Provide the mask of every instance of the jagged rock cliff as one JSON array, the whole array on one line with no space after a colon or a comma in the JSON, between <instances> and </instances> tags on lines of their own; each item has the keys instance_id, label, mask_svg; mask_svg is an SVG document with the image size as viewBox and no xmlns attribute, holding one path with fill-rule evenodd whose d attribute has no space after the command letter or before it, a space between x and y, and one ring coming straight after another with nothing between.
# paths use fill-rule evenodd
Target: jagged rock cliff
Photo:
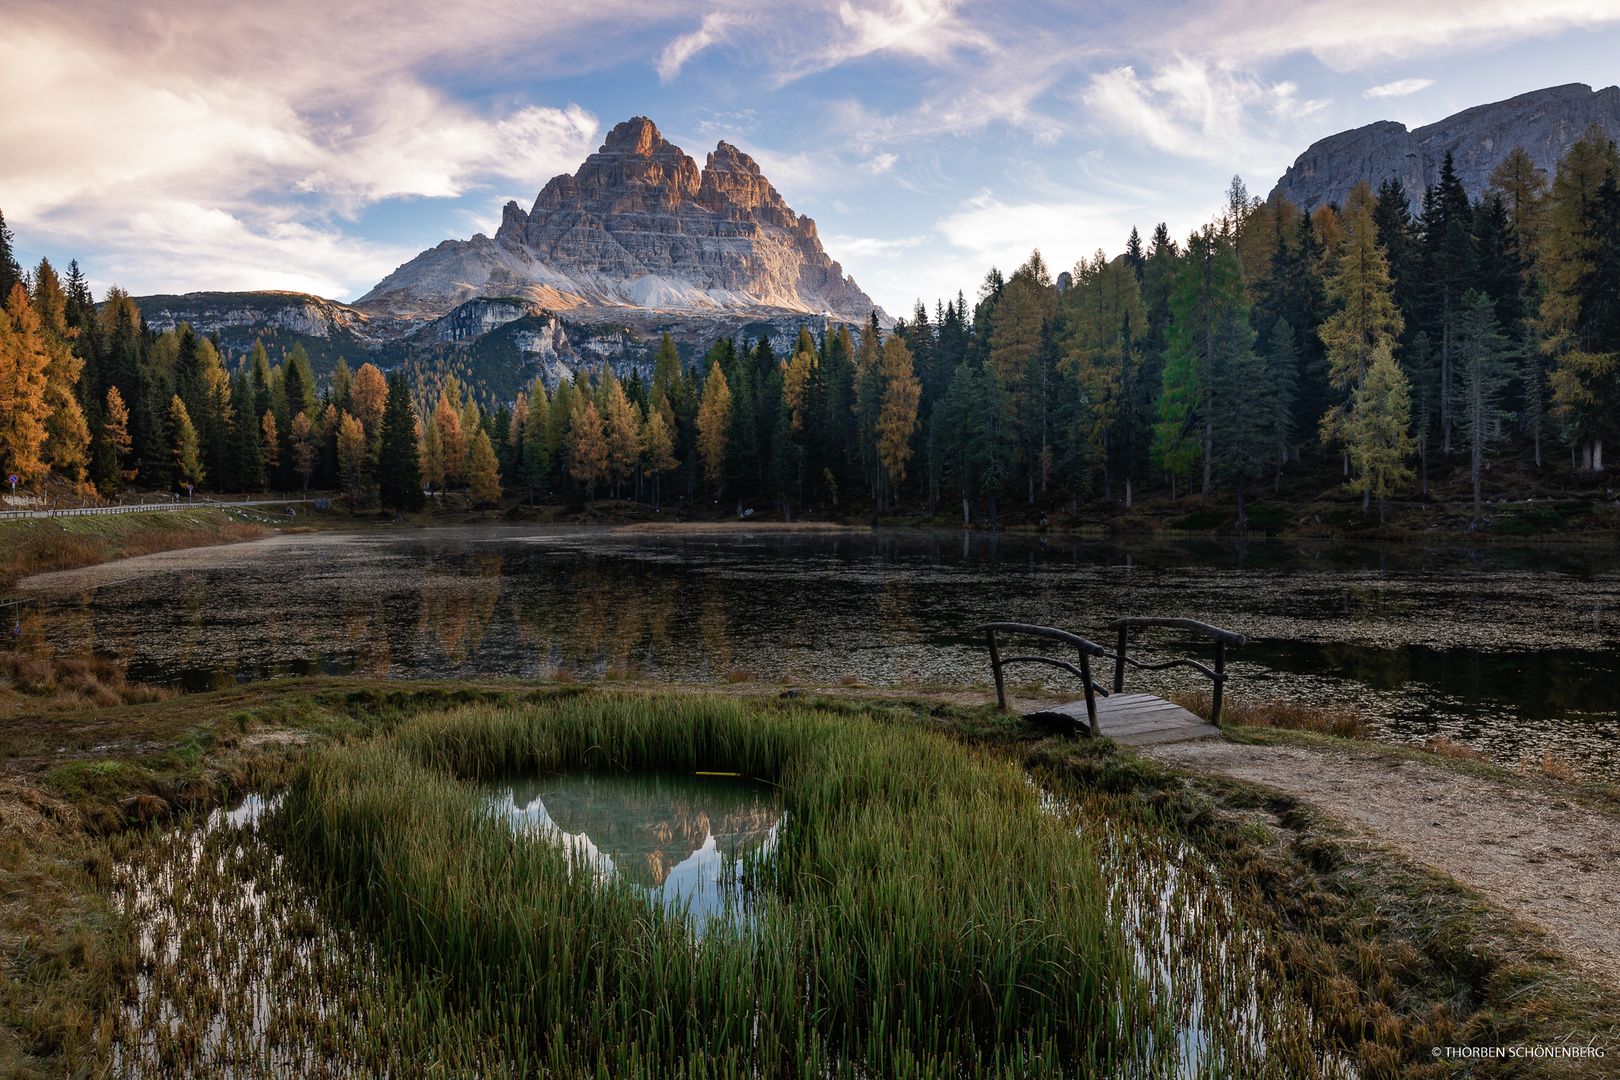
<instances>
[{"instance_id":1,"label":"jagged rock cliff","mask_svg":"<svg viewBox=\"0 0 1620 1080\"><path fill-rule=\"evenodd\" d=\"M1583 84L1570 84L1531 92L1504 101L1473 107L1411 132L1401 123L1383 121L1328 137L1311 145L1277 182L1276 191L1303 208L1312 209L1326 202L1342 202L1356 182L1365 178L1375 186L1392 177L1401 183L1415 212L1420 208L1425 188L1437 181L1447 151L1453 154L1456 172L1471 197L1483 191L1494 168L1519 144L1551 178L1559 158L1594 123L1620 138L1620 86L1595 91Z\"/></svg>"},{"instance_id":2,"label":"jagged rock cliff","mask_svg":"<svg viewBox=\"0 0 1620 1080\"><path fill-rule=\"evenodd\" d=\"M480 297L515 297L576 318L631 309L699 315L727 312L827 312L862 320L876 306L823 250L813 220L793 213L749 156L722 140L701 170L680 148L664 139L650 119L636 118L618 125L574 175L560 175L545 185L529 213L509 202L496 236L444 242L397 269L355 304L363 311L396 316L443 315L461 303Z\"/></svg>"}]
</instances>

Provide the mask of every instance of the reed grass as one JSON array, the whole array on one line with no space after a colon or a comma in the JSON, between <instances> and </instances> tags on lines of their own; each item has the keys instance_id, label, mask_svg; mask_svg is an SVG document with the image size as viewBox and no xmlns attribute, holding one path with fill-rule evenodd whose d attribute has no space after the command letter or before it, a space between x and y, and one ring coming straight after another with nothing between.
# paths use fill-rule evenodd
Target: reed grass
<instances>
[{"instance_id":1,"label":"reed grass","mask_svg":"<svg viewBox=\"0 0 1620 1080\"><path fill-rule=\"evenodd\" d=\"M332 909L386 944L405 985L441 993L457 1035L395 1027L396 1052L491 1075L738 1076L1025 1076L1094 1074L1138 1051L1128 951L1107 919L1108 895L1090 839L1042 809L1038 792L1007 756L964 746L916 720L866 710L847 714L712 697L593 694L533 706L471 707L406 722L385 738L336 750L312 765L289 791L281 819L285 851ZM777 854L749 868L752 919L715 922L697 939L681 915L655 906L625 881L598 881L555 846L516 835L465 781L563 770L692 772L733 771L775 785L787 816Z\"/></svg>"}]
</instances>

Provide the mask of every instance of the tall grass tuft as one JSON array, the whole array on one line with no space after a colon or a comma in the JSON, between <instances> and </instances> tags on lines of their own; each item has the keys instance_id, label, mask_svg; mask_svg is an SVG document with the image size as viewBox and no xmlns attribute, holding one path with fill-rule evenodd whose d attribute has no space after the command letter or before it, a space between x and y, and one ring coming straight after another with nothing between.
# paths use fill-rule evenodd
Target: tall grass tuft
<instances>
[{"instance_id":1,"label":"tall grass tuft","mask_svg":"<svg viewBox=\"0 0 1620 1080\"><path fill-rule=\"evenodd\" d=\"M399 1059L499 1075L729 1076L1019 1076L1088 1074L1128 1053L1130 960L1107 916L1108 896L1090 840L1040 806L1039 794L1014 761L963 745L900 714L855 710L839 713L695 695L633 696L599 692L532 706L471 708L406 722L385 739L339 748L314 762L289 792L281 818L285 851L332 906L364 926L416 985L442 996L450 1017L396 1030ZM743 884L755 894L750 921L721 921L696 938L681 914L659 907L622 880L602 881L556 846L517 833L491 813L468 780L564 771L733 771L776 785L786 817L776 856L753 864Z\"/></svg>"}]
</instances>

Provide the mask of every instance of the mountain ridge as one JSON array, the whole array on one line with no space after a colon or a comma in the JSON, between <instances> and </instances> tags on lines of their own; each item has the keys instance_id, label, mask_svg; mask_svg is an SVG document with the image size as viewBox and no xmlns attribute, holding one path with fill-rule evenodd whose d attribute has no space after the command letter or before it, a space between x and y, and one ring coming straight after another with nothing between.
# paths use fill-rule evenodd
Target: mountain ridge
<instances>
[{"instance_id":1,"label":"mountain ridge","mask_svg":"<svg viewBox=\"0 0 1620 1080\"><path fill-rule=\"evenodd\" d=\"M1500 101L1473 106L1409 131L1404 124L1386 120L1341 132L1313 142L1279 178L1273 190L1308 212L1327 202L1342 202L1356 182L1365 179L1375 186L1392 177L1401 184L1414 211L1420 209L1425 189L1437 182L1446 153L1453 154L1455 172L1470 196L1477 196L1485 189L1491 171L1519 144L1551 178L1561 155L1595 122L1612 137L1620 137L1620 87L1612 86L1595 91L1587 84L1573 83L1536 90Z\"/></svg>"}]
</instances>

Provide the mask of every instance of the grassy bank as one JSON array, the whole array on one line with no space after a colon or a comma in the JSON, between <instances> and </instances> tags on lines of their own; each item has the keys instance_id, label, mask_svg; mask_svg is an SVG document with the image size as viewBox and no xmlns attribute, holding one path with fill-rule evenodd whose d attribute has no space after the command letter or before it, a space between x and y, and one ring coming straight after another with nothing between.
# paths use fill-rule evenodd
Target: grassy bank
<instances>
[{"instance_id":1,"label":"grassy bank","mask_svg":"<svg viewBox=\"0 0 1620 1080\"><path fill-rule=\"evenodd\" d=\"M886 1053L882 1075L926 1075L930 1053L1023 1047L1022 1075L1042 1075L1048 1046L1088 1064L1117 1051L1106 1011L1130 995L1062 999L1056 989L1119 983L1120 948L1140 971L1185 955L1215 963L1242 937L1241 968L1184 980L1170 1006L1131 983L1149 1024L1174 1025L1187 1001L1215 1002L1233 1024L1245 1023L1246 1002L1301 997L1319 1030L1270 1028L1274 1059L1241 1057L1241 1033L1211 1030L1217 1074L1313 1076L1342 1060L1366 1076L1454 1076L1427 1057L1431 1044L1610 1040L1619 1004L1466 889L1393 854L1356 845L1305 808L1256 787L1187 777L1111 744L1052 740L990 711L902 697L739 697L467 684L385 684L329 679L282 682L43 718L6 733L0 800L0 929L7 982L0 1018L0 1076L66 1076L113 1061L114 1016L140 971L185 1006L150 1075L183 1075L211 1016L252 980L213 973L274 968L287 993L257 1001L282 1023L264 1053L315 1046L303 1074L336 1060L392 1062L403 1076L433 1061L542 1061L559 1074L726 1075L766 1052ZM767 915L756 939L736 927L697 948L674 948L678 927L626 890L582 890L559 857L482 818L464 779L524 768L691 769L711 766L775 781L792 824L776 862L758 866L749 882ZM189 914L189 938L173 927L174 964L141 968L125 906L137 869L146 894ZM258 833L171 830L253 791L289 791L292 796ZM1614 1054L1605 1062L1483 1062L1469 1076L1616 1075ZM1164 925L1126 926L1119 913L1132 908L1170 920L1204 911L1203 933L1164 937L1175 957L1150 952ZM1246 726L1234 738L1344 742L1333 735ZM1130 862L1158 865L1120 899ZM1411 751L1434 764L1466 770L1488 766ZM535 980L507 979L524 964ZM721 1036L736 1052L711 1054Z\"/></svg>"},{"instance_id":2,"label":"grassy bank","mask_svg":"<svg viewBox=\"0 0 1620 1080\"><path fill-rule=\"evenodd\" d=\"M178 549L262 538L274 534L259 514L202 507L193 510L0 520L0 590L8 589L25 576L98 564L109 560Z\"/></svg>"},{"instance_id":3,"label":"grassy bank","mask_svg":"<svg viewBox=\"0 0 1620 1080\"><path fill-rule=\"evenodd\" d=\"M588 694L539 705L470 708L409 723L387 737L325 756L294 787L287 800L287 848L308 870L328 904L389 942L415 984L438 987L455 1024L429 1031L392 1029L366 1066L410 1071L433 1058L460 1072L533 1074L545 1063L562 1064L556 1075L806 1075L985 1075L1088 1071L1119 1056L1127 965L1104 919L1106 895L1089 842L1043 811L1015 764L901 719L713 697ZM779 857L751 874L755 924L713 926L695 945L686 926L623 884L601 887L558 847L523 838L485 812L468 779L592 769L612 772L722 770L774 784L788 817Z\"/></svg>"}]
</instances>

